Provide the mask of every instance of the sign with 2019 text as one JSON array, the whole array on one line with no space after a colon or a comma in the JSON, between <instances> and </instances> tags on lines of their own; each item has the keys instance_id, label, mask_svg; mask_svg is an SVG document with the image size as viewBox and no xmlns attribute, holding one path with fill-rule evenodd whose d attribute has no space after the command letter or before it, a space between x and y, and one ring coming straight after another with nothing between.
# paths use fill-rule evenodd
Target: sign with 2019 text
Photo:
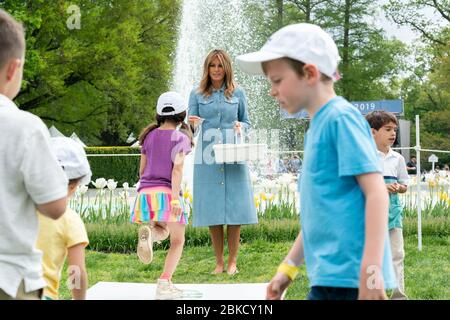
<instances>
[{"instance_id":1,"label":"sign with 2019 text","mask_svg":"<svg viewBox=\"0 0 450 320\"><path fill-rule=\"evenodd\" d=\"M384 110L395 114L396 115L403 115L403 100L398 99L396 100L387 100L365 101L354 101L350 103L354 106L364 115L374 111ZM303 110L298 113L292 116L282 109L280 109L280 114L282 119L308 119L309 117L307 113Z\"/></svg>"}]
</instances>

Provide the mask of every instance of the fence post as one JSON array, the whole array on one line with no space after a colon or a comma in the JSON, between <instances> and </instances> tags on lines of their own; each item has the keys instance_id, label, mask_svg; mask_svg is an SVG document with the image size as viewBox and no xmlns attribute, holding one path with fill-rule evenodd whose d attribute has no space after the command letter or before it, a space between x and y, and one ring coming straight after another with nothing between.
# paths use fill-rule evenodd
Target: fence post
<instances>
[{"instance_id":1,"label":"fence post","mask_svg":"<svg viewBox=\"0 0 450 320\"><path fill-rule=\"evenodd\" d=\"M422 252L422 219L421 214L422 216L421 197L421 157L420 150L421 152L420 139L420 122L419 115L415 115L416 129L416 143L415 150L416 148L417 168L416 176L417 182L417 203L418 225L418 250Z\"/></svg>"}]
</instances>

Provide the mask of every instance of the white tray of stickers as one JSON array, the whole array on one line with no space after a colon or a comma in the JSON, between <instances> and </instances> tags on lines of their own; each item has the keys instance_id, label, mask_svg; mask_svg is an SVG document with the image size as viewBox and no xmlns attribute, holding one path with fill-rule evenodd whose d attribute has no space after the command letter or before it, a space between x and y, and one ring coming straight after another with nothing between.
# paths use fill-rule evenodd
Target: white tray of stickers
<instances>
[{"instance_id":1,"label":"white tray of stickers","mask_svg":"<svg viewBox=\"0 0 450 320\"><path fill-rule=\"evenodd\" d=\"M267 159L267 144L251 144L243 143L242 138L239 140L235 134L235 144L219 144L213 145L213 148L215 156L215 160L217 164L226 163L234 163L246 161L259 161Z\"/></svg>"}]
</instances>

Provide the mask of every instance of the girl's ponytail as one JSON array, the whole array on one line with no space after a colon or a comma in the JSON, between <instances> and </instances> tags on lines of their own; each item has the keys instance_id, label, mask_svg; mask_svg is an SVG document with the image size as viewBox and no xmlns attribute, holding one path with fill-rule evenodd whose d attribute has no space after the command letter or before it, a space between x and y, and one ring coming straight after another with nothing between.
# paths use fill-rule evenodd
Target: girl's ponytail
<instances>
[{"instance_id":1,"label":"girl's ponytail","mask_svg":"<svg viewBox=\"0 0 450 320\"><path fill-rule=\"evenodd\" d=\"M162 118L161 120L159 116L157 116L157 122L155 125L154 123L149 125L143 129L139 137L139 142L141 146L142 146L148 134L155 129L160 127L162 123Z\"/></svg>"}]
</instances>

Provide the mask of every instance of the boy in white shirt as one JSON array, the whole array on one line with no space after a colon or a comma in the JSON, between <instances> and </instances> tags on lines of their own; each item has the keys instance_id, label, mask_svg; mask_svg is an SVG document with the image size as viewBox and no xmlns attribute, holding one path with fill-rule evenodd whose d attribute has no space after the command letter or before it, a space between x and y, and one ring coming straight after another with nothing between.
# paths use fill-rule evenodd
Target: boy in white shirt
<instances>
[{"instance_id":1,"label":"boy in white shirt","mask_svg":"<svg viewBox=\"0 0 450 320\"><path fill-rule=\"evenodd\" d=\"M390 201L389 210L389 229L390 241L394 268L399 286L393 292L391 299L400 300L407 299L404 286L404 249L402 229L402 221L403 209L398 194L407 192L407 184L409 177L407 171L405 160L401 154L392 150L391 147L395 141L398 128L398 122L394 114L384 111L375 111L368 114L366 118L370 125L377 147L379 155L383 165L383 175L389 194Z\"/></svg>"},{"instance_id":2,"label":"boy in white shirt","mask_svg":"<svg viewBox=\"0 0 450 320\"><path fill-rule=\"evenodd\" d=\"M65 212L67 201L67 179L49 146L49 134L45 125L38 117L18 109L12 101L18 93L21 85L25 52L25 38L22 25L0 8L0 199L0 300L23 299L41 299L42 291L46 284L42 276L41 252L35 249L38 230L38 221L36 208L46 216L56 220Z\"/></svg>"}]
</instances>

